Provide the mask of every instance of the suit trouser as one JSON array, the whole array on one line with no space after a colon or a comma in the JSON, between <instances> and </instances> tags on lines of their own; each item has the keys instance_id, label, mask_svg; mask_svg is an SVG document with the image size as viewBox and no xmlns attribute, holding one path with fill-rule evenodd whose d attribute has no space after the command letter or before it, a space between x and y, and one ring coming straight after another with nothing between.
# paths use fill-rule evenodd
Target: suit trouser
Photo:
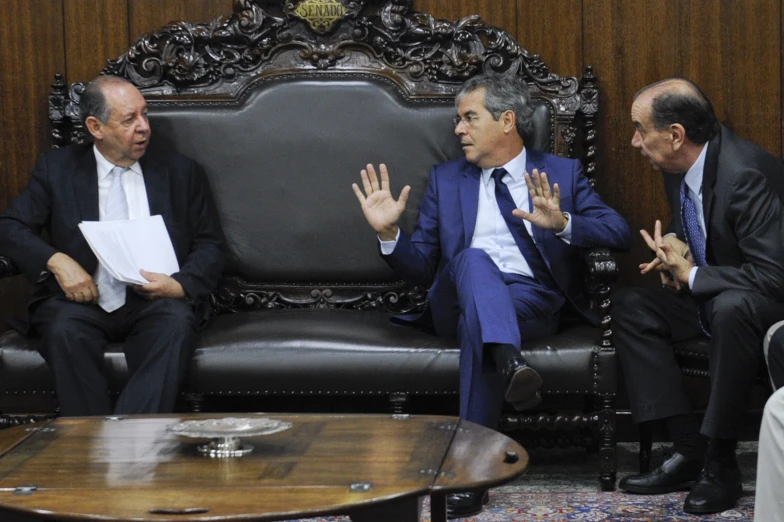
<instances>
[{"instance_id":1,"label":"suit trouser","mask_svg":"<svg viewBox=\"0 0 784 522\"><path fill-rule=\"evenodd\" d=\"M784 386L784 327L784 321L779 321L770 328L766 334L763 346L770 378L775 390Z\"/></svg>"},{"instance_id":2,"label":"suit trouser","mask_svg":"<svg viewBox=\"0 0 784 522\"><path fill-rule=\"evenodd\" d=\"M757 475L755 499L754 520L760 522L784 522L784 497L782 493L784 489L784 389L780 389L770 397L765 406L759 437Z\"/></svg>"},{"instance_id":3,"label":"suit trouser","mask_svg":"<svg viewBox=\"0 0 784 522\"><path fill-rule=\"evenodd\" d=\"M549 290L534 280L523 276L501 272L487 253L479 249L467 249L456 256L444 267L428 294L428 303L435 330L440 337L457 338L460 345L460 418L493 428L497 427L503 404L502 382L493 362L486 357L484 348L487 343L509 344L519 349L522 343L554 334L557 330L561 308L565 301L563 296Z\"/></svg>"},{"instance_id":4,"label":"suit trouser","mask_svg":"<svg viewBox=\"0 0 784 522\"><path fill-rule=\"evenodd\" d=\"M40 351L54 375L55 387L62 415L68 416L87 415L104 415L112 413L107 380L103 372L105 346L111 342L122 342L129 373L129 380L117 399L114 410L115 414L164 413L172 411L190 361L198 327L192 306L183 300L171 299L145 300L129 291L126 304L111 314L106 312L97 305L88 305L71 302L62 297L53 297L40 304L31 314L31 324L41 337Z\"/></svg>"},{"instance_id":5,"label":"suit trouser","mask_svg":"<svg viewBox=\"0 0 784 522\"><path fill-rule=\"evenodd\" d=\"M671 344L705 335L700 328L696 301L662 288L627 288L618 291L614 308L614 339L624 373L634 420L639 423L691 412L690 400L684 391L680 369ZM710 300L708 320L711 333L709 363L711 391L701 429L701 434L714 438L731 438L737 436L747 410L750 392L762 363L762 341L767 328L784 315L784 305L755 292L727 290Z\"/></svg>"}]
</instances>

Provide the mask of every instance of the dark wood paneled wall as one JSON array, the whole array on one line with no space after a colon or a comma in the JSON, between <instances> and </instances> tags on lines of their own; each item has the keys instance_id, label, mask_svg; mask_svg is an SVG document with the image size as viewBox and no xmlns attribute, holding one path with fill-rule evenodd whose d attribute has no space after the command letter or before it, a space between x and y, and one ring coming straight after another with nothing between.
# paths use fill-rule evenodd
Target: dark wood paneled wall
<instances>
[{"instance_id":1,"label":"dark wood paneled wall","mask_svg":"<svg viewBox=\"0 0 784 522\"><path fill-rule=\"evenodd\" d=\"M782 41L784 22L783 0L415 0L415 8L449 20L477 14L490 23L508 30L526 48L541 55L553 73L580 76L586 64L592 64L601 82L600 157L599 193L628 219L633 230L651 227L656 218L666 218L669 212L661 188L661 176L629 145L633 130L628 113L634 92L660 78L679 74L697 81L712 100L721 119L741 135L756 142L779 157L784 143ZM107 58L121 54L137 37L173 20L208 21L231 10L232 0L0 0L0 109L3 119L0 128L0 210L4 209L26 183L38 152L50 147L45 101L55 72L63 72L68 82L89 80L101 70ZM17 279L0 282L0 318L23 310L27 284ZM632 252L621 257L621 284L656 283L642 279L635 270L639 261L650 257L640 239Z\"/></svg>"}]
</instances>

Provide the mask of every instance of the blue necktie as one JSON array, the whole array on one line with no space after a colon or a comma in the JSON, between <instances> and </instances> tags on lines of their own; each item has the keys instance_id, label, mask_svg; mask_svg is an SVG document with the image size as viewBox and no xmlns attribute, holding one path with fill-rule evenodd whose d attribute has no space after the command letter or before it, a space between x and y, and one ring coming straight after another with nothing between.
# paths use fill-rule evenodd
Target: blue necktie
<instances>
[{"instance_id":1,"label":"blue necktie","mask_svg":"<svg viewBox=\"0 0 784 522\"><path fill-rule=\"evenodd\" d=\"M684 178L681 185L680 195L681 199L681 219L689 248L695 263L698 267L706 265L705 248L705 242L698 218L695 206L689 194L689 188Z\"/></svg>"},{"instance_id":2,"label":"blue necktie","mask_svg":"<svg viewBox=\"0 0 784 522\"><path fill-rule=\"evenodd\" d=\"M531 236L528 232L522 219L515 217L512 213L517 207L508 188L502 180L503 176L508 172L502 168L498 168L493 171L492 176L495 181L495 192L496 200L502 215L519 249L532 271L535 278L547 288L560 293L560 289L554 280L542 256L536 247Z\"/></svg>"},{"instance_id":3,"label":"blue necktie","mask_svg":"<svg viewBox=\"0 0 784 522\"><path fill-rule=\"evenodd\" d=\"M680 191L681 205L681 220L685 235L687 244L692 255L695 265L699 267L706 265L705 240L703 233L700 227L695 205L690 196L690 191L684 177L682 182ZM701 327L705 334L710 338L710 328L706 319L707 313L704 303L698 306L698 315Z\"/></svg>"}]
</instances>

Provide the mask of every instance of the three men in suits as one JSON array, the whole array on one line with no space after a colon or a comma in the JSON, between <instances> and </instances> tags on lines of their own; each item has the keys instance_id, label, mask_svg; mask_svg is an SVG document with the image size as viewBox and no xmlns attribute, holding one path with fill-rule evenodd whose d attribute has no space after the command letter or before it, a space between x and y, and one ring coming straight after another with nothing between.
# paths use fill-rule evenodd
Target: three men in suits
<instances>
[{"instance_id":1,"label":"three men in suits","mask_svg":"<svg viewBox=\"0 0 784 522\"><path fill-rule=\"evenodd\" d=\"M456 99L457 114L455 131L466 157L433 167L415 228L410 237L397 226L411 187L404 187L397 201L392 197L386 165L380 165L380 181L372 164L361 172L363 189L353 186L369 224L377 231L383 258L408 282L429 287L427 312L418 321L429 323L437 335L457 339L460 345L460 418L496 428L504 399L520 410L538 405L541 376L523 360L520 350L523 343L556 333L563 308L568 304L589 322L598 323L581 289L579 249L590 247L630 248L631 235L625 220L603 203L582 174L579 161L561 158L526 148L523 140L533 132L533 109L526 85L515 77L482 74L467 81ZM454 494L447 497L450 517L471 515L481 510L487 492Z\"/></svg>"},{"instance_id":2,"label":"three men in suits","mask_svg":"<svg viewBox=\"0 0 784 522\"><path fill-rule=\"evenodd\" d=\"M657 258L640 266L642 272L659 271L663 287L620 289L614 309L614 338L626 380L633 416L636 422L663 420L673 442L674 454L653 472L622 478L620 488L633 493L662 493L690 488L683 510L690 513L714 513L732 508L741 494L741 476L735 455L738 432L743 420L752 385L762 363L762 341L768 327L784 317L784 258L780 255L784 236L784 169L780 160L719 124L709 101L696 85L684 79L665 79L638 92L630 112L636 128L632 142L663 176L672 215L669 235L663 235L657 220L653 235L640 231ZM693 416L671 344L700 336L710 336L711 393L702 426Z\"/></svg>"},{"instance_id":3,"label":"three men in suits","mask_svg":"<svg viewBox=\"0 0 784 522\"><path fill-rule=\"evenodd\" d=\"M191 159L175 154L146 154L151 134L144 97L129 81L106 75L89 82L80 101L82 122L93 138L94 145L76 145L49 151L40 156L28 185L0 218L0 251L12 258L35 287L28 311L31 326L40 338L40 350L54 375L57 396L63 416L171 412L189 363L197 331L209 308L209 295L216 285L225 261L222 252L223 236L202 170ZM171 276L141 271L148 283L130 288L117 281L99 264L78 227L81 221L142 218L162 214L181 269ZM112 410L107 382L103 372L103 351L109 342L123 342L130 378ZM48 241L38 236L45 229Z\"/></svg>"}]
</instances>

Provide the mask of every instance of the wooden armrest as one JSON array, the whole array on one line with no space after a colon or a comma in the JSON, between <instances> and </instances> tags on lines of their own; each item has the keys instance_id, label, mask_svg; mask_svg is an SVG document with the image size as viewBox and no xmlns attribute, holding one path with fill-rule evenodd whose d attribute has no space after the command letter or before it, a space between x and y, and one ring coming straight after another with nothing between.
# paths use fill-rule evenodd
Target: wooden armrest
<instances>
[{"instance_id":1,"label":"wooden armrest","mask_svg":"<svg viewBox=\"0 0 784 522\"><path fill-rule=\"evenodd\" d=\"M612 319L610 315L610 311L612 304L610 297L611 289L611 283L617 279L618 270L614 254L607 248L594 248L583 250L582 255L583 259L587 266L585 278L585 290L599 316L601 333L599 343L603 351L615 351L612 342Z\"/></svg>"},{"instance_id":2,"label":"wooden armrest","mask_svg":"<svg viewBox=\"0 0 784 522\"><path fill-rule=\"evenodd\" d=\"M607 248L591 248L582 251L583 260L587 267L586 278L586 290L592 299L597 292L602 293L601 286L607 286L617 279L618 270L614 254Z\"/></svg>"}]
</instances>

